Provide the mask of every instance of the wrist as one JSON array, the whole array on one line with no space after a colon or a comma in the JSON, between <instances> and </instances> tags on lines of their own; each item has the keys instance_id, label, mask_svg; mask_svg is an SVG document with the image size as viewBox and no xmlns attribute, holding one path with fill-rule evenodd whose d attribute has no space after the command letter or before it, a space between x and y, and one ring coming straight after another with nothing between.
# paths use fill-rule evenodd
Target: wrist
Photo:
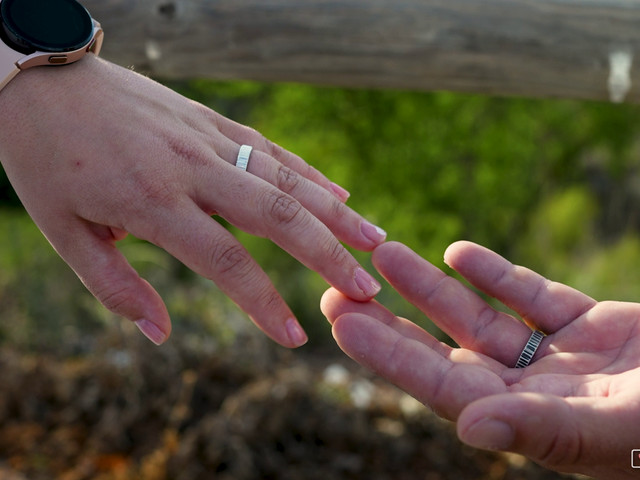
<instances>
[{"instance_id":1,"label":"wrist","mask_svg":"<svg viewBox=\"0 0 640 480\"><path fill-rule=\"evenodd\" d=\"M103 33L101 26L77 0L46 0L0 0L0 90L7 86L17 75L31 68L41 66L60 66L76 62L89 53L99 53L102 45Z\"/></svg>"},{"instance_id":2,"label":"wrist","mask_svg":"<svg viewBox=\"0 0 640 480\"><path fill-rule=\"evenodd\" d=\"M21 112L28 112L34 101L39 108L60 100L60 95L64 96L66 92L73 94L75 88L79 82L88 81L92 71L99 67L100 60L94 55L88 55L82 60L61 68L49 68L45 67L33 68L22 71L5 86L0 92L0 111L4 114L0 115L0 122L9 124L15 121L17 117L21 116Z\"/></svg>"}]
</instances>

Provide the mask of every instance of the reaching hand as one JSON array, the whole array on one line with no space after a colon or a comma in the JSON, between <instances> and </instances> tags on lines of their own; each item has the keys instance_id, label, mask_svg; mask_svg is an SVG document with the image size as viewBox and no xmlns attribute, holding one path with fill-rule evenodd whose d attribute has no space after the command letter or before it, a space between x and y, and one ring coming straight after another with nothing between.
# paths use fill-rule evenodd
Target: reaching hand
<instances>
[{"instance_id":1,"label":"reaching hand","mask_svg":"<svg viewBox=\"0 0 640 480\"><path fill-rule=\"evenodd\" d=\"M640 304L616 302L599 302L567 286L547 280L533 271L510 263L490 250L467 242L454 243L445 253L445 262L483 292L499 300L519 314L528 325L547 334L527 368L513 368L532 330L513 316L495 310L473 292L452 277L448 276L401 244L390 242L377 247L373 255L374 266L408 300L419 308L459 344L460 348L448 347L405 318L396 317L376 301L365 303L353 302L331 288L323 297L322 310L333 325L333 333L339 345L349 356L397 385L444 417L457 422L457 432L462 441L480 448L512 451L522 454L551 469L583 473L608 479L632 477L630 454L640 443Z\"/></svg>"},{"instance_id":2,"label":"reaching hand","mask_svg":"<svg viewBox=\"0 0 640 480\"><path fill-rule=\"evenodd\" d=\"M72 267L89 290L109 309L136 322L139 328L156 343L162 343L170 333L170 320L162 299L148 283L139 277L114 245L128 233L160 246L196 272L212 280L271 337L285 346L298 346L306 341L305 333L264 272L228 231L209 216L216 213L248 233L270 238L303 263L321 274L330 284L356 300L369 300L380 287L338 241L369 251L384 240L384 233L343 204L349 194L296 156L266 140L254 130L240 125L144 77L89 55L81 61L63 68L36 67L21 73L0 93L0 159L12 184L28 212L62 258ZM242 143L253 146L247 173L234 166Z\"/></svg>"}]
</instances>

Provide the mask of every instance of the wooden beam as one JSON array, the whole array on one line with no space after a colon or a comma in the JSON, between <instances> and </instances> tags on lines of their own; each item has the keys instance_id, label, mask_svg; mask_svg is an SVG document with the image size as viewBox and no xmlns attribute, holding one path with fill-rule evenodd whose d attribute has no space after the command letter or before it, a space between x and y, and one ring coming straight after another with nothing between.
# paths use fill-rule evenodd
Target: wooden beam
<instances>
[{"instance_id":1,"label":"wooden beam","mask_svg":"<svg viewBox=\"0 0 640 480\"><path fill-rule=\"evenodd\" d=\"M487 94L571 98L640 102L640 0L230 0L83 0L84 4L103 25L106 32L103 56L115 62L162 78L179 79L199 77L301 82L358 87L469 91Z\"/></svg>"}]
</instances>

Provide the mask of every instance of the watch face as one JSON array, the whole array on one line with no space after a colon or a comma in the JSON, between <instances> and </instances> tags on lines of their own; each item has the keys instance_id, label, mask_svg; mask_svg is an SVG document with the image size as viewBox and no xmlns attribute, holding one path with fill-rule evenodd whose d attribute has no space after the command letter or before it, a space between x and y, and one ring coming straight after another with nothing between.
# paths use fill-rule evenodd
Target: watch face
<instances>
[{"instance_id":1,"label":"watch face","mask_svg":"<svg viewBox=\"0 0 640 480\"><path fill-rule=\"evenodd\" d=\"M86 9L75 0L0 0L0 14L2 21L2 34L5 39L18 50L28 53L38 50L50 52L62 52L80 49L90 41L93 31L92 19Z\"/></svg>"}]
</instances>

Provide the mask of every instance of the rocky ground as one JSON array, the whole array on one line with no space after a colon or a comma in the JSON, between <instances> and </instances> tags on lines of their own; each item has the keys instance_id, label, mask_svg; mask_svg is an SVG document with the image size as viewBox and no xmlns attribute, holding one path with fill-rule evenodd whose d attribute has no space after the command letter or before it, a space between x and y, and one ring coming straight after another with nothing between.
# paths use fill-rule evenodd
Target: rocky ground
<instances>
[{"instance_id":1,"label":"rocky ground","mask_svg":"<svg viewBox=\"0 0 640 480\"><path fill-rule=\"evenodd\" d=\"M20 353L3 346L0 353L0 480L129 480L136 479L153 480L348 479L387 480L490 479L529 480L567 478L544 470L519 456L481 452L461 445L449 423L440 420L411 398L359 368L343 355L289 352L248 337L243 344L228 348L194 348L174 343L157 348L138 342L112 345L90 355L38 355Z\"/></svg>"}]
</instances>

